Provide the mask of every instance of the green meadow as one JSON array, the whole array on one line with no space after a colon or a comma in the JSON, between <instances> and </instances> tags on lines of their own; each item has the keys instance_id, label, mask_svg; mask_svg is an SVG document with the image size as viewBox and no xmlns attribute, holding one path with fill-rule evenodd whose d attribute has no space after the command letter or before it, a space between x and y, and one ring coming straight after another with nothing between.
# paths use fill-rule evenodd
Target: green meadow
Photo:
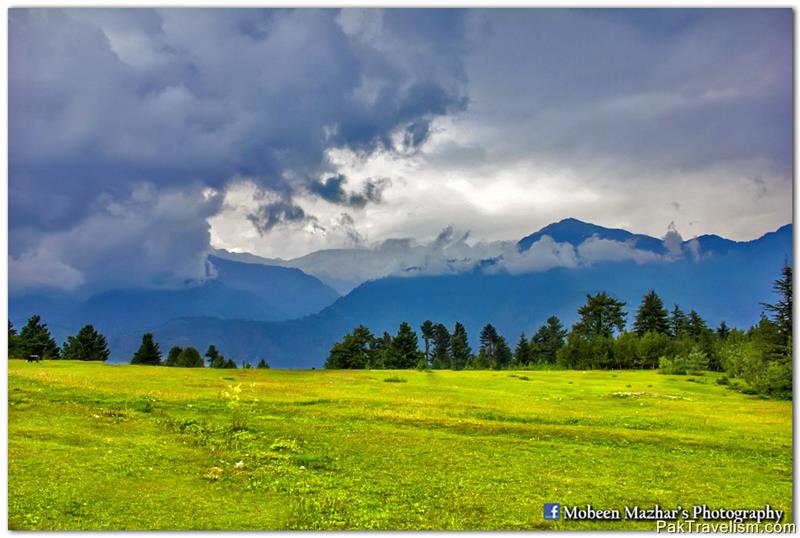
<instances>
[{"instance_id":1,"label":"green meadow","mask_svg":"<svg viewBox=\"0 0 800 538\"><path fill-rule=\"evenodd\" d=\"M767 503L792 515L792 404L742 394L716 383L717 375L675 376L648 371L316 371L188 369L60 361L33 364L11 360L8 373L8 515L10 529L653 529L654 522L594 522L544 521L544 502L622 509L626 505L674 507L698 504L730 508L758 508Z\"/></svg>"}]
</instances>

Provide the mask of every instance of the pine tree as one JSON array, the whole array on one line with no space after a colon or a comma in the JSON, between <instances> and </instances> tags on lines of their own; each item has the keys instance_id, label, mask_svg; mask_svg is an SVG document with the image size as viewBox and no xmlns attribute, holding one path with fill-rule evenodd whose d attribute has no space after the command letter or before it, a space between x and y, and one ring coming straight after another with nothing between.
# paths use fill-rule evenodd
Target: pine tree
<instances>
[{"instance_id":1,"label":"pine tree","mask_svg":"<svg viewBox=\"0 0 800 538\"><path fill-rule=\"evenodd\" d=\"M728 335L730 334L730 330L727 325L725 321L722 321L716 331L717 337L723 340L727 339Z\"/></svg>"},{"instance_id":2,"label":"pine tree","mask_svg":"<svg viewBox=\"0 0 800 538\"><path fill-rule=\"evenodd\" d=\"M480 336L480 348L484 353L489 364L495 361L496 348L498 339L498 335L496 329L490 324L486 324L482 330Z\"/></svg>"},{"instance_id":3,"label":"pine tree","mask_svg":"<svg viewBox=\"0 0 800 538\"><path fill-rule=\"evenodd\" d=\"M201 368L205 367L205 363L198 350L191 346L182 350L177 359L177 366L182 367L197 367Z\"/></svg>"},{"instance_id":4,"label":"pine tree","mask_svg":"<svg viewBox=\"0 0 800 538\"><path fill-rule=\"evenodd\" d=\"M498 336L495 351L495 358L493 366L496 369L506 369L511 363L513 359L513 354L504 337L499 335Z\"/></svg>"},{"instance_id":5,"label":"pine tree","mask_svg":"<svg viewBox=\"0 0 800 538\"><path fill-rule=\"evenodd\" d=\"M225 359L219 352L216 347L212 343L208 348L204 356L208 359L210 368L223 368L225 364Z\"/></svg>"},{"instance_id":6,"label":"pine tree","mask_svg":"<svg viewBox=\"0 0 800 538\"><path fill-rule=\"evenodd\" d=\"M392 336L388 332L384 331L383 336L379 338L374 339L369 351L367 368L372 369L379 369L388 368L387 364L390 362Z\"/></svg>"},{"instance_id":7,"label":"pine tree","mask_svg":"<svg viewBox=\"0 0 800 538\"><path fill-rule=\"evenodd\" d=\"M667 334L669 331L669 320L667 312L660 297L652 290L644 296L635 320L634 325L634 332L640 337L648 332L652 332L660 334Z\"/></svg>"},{"instance_id":8,"label":"pine tree","mask_svg":"<svg viewBox=\"0 0 800 538\"><path fill-rule=\"evenodd\" d=\"M680 308L678 304L675 304L669 320L669 330L670 336L674 339L678 339L682 337L686 331L688 324L688 319L684 313Z\"/></svg>"},{"instance_id":9,"label":"pine tree","mask_svg":"<svg viewBox=\"0 0 800 538\"><path fill-rule=\"evenodd\" d=\"M430 342L434 339L435 335L435 327L434 323L430 320L426 320L421 326L421 332L423 337L424 347L424 352L426 361L431 362L430 346Z\"/></svg>"},{"instance_id":10,"label":"pine tree","mask_svg":"<svg viewBox=\"0 0 800 538\"><path fill-rule=\"evenodd\" d=\"M531 351L532 359L537 359L539 362L547 364L555 364L558 351L563 347L567 333L558 317L552 316L546 320L546 324L539 328L536 334L532 337L531 344Z\"/></svg>"},{"instance_id":11,"label":"pine tree","mask_svg":"<svg viewBox=\"0 0 800 538\"><path fill-rule=\"evenodd\" d=\"M450 365L453 370L464 370L472 355L472 351L469 345L466 331L462 323L456 322L450 343Z\"/></svg>"},{"instance_id":12,"label":"pine tree","mask_svg":"<svg viewBox=\"0 0 800 538\"><path fill-rule=\"evenodd\" d=\"M346 335L341 342L335 344L331 349L325 364L325 368L332 369L365 369L370 361L370 352L371 348L374 344L374 337L367 327L360 325L350 333Z\"/></svg>"},{"instance_id":13,"label":"pine tree","mask_svg":"<svg viewBox=\"0 0 800 538\"><path fill-rule=\"evenodd\" d=\"M450 369L450 355L449 350L451 337L448 330L445 325L440 323L435 325L433 339L432 367L435 369Z\"/></svg>"},{"instance_id":14,"label":"pine tree","mask_svg":"<svg viewBox=\"0 0 800 538\"><path fill-rule=\"evenodd\" d=\"M12 323L9 320L8 325L8 358L21 358L24 356L24 352L22 348L21 341Z\"/></svg>"},{"instance_id":15,"label":"pine tree","mask_svg":"<svg viewBox=\"0 0 800 538\"><path fill-rule=\"evenodd\" d=\"M80 330L76 336L69 336L62 349L61 358L67 360L105 361L109 358L110 354L105 337L94 329L93 325L86 325Z\"/></svg>"},{"instance_id":16,"label":"pine tree","mask_svg":"<svg viewBox=\"0 0 800 538\"><path fill-rule=\"evenodd\" d=\"M530 347L527 339L524 333L522 333L514 352L514 357L512 365L516 367L521 367L525 366L531 361L530 356Z\"/></svg>"},{"instance_id":17,"label":"pine tree","mask_svg":"<svg viewBox=\"0 0 800 538\"><path fill-rule=\"evenodd\" d=\"M144 333L140 347L134 355L130 364L160 365L161 353L159 344L155 342L151 333Z\"/></svg>"},{"instance_id":18,"label":"pine tree","mask_svg":"<svg viewBox=\"0 0 800 538\"><path fill-rule=\"evenodd\" d=\"M173 346L170 350L167 358L164 362L164 366L173 367L178 366L178 358L183 350L177 346Z\"/></svg>"},{"instance_id":19,"label":"pine tree","mask_svg":"<svg viewBox=\"0 0 800 538\"><path fill-rule=\"evenodd\" d=\"M788 342L792 335L792 326L793 322L792 311L793 306L792 297L792 268L786 263L782 270L782 276L773 282L773 291L780 297L776 304L762 303L765 309L772 314L772 320L777 326L784 343Z\"/></svg>"},{"instance_id":20,"label":"pine tree","mask_svg":"<svg viewBox=\"0 0 800 538\"><path fill-rule=\"evenodd\" d=\"M391 360L387 367L398 369L412 369L417 366L421 353L418 349L418 339L416 334L408 323L404 321L400 325L397 335L392 340L389 356Z\"/></svg>"},{"instance_id":21,"label":"pine tree","mask_svg":"<svg viewBox=\"0 0 800 538\"><path fill-rule=\"evenodd\" d=\"M258 363L256 367L258 369L269 369L270 367L265 359L261 359Z\"/></svg>"},{"instance_id":22,"label":"pine tree","mask_svg":"<svg viewBox=\"0 0 800 538\"><path fill-rule=\"evenodd\" d=\"M60 348L51 336L46 324L42 323L39 315L33 315L19 333L19 340L21 351L25 356L36 355L43 359L59 359Z\"/></svg>"},{"instance_id":23,"label":"pine tree","mask_svg":"<svg viewBox=\"0 0 800 538\"><path fill-rule=\"evenodd\" d=\"M688 316L688 321L686 327L686 332L690 337L696 341L710 332L710 331L706 323L695 310L691 310Z\"/></svg>"},{"instance_id":24,"label":"pine tree","mask_svg":"<svg viewBox=\"0 0 800 538\"><path fill-rule=\"evenodd\" d=\"M578 313L581 319L573 327L573 332L582 336L589 338L596 336L611 337L615 329L620 332L624 331L626 312L621 309L625 306L624 302L616 300L603 292L594 295L588 294L586 304L579 308Z\"/></svg>"}]
</instances>

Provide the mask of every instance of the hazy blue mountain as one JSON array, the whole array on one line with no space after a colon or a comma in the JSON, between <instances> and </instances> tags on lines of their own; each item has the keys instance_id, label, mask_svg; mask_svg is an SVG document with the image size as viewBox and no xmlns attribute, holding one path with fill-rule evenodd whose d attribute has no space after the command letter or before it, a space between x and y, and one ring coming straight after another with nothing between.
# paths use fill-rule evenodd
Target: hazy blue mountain
<instances>
[{"instance_id":1,"label":"hazy blue mountain","mask_svg":"<svg viewBox=\"0 0 800 538\"><path fill-rule=\"evenodd\" d=\"M317 312L334 302L339 296L334 290L316 278L299 269L233 261L210 255L207 259L214 269L216 280L231 288L249 292L254 295L282 319L290 319Z\"/></svg>"},{"instance_id":2,"label":"hazy blue mountain","mask_svg":"<svg viewBox=\"0 0 800 538\"><path fill-rule=\"evenodd\" d=\"M39 313L48 324L55 338L60 342L86 323L90 323L110 337L151 329L176 318L188 316L209 316L226 319L272 321L292 319L320 311L338 298L338 294L317 279L297 269L238 262L210 256L208 260L210 279L200 283L189 283L181 289L135 289L103 291L89 296L64 294L32 294L12 297L9 302L10 318L19 328L32 313Z\"/></svg>"},{"instance_id":3,"label":"hazy blue mountain","mask_svg":"<svg viewBox=\"0 0 800 538\"><path fill-rule=\"evenodd\" d=\"M321 367L332 343L358 324L364 324L378 334L386 330L394 333L401 321L409 321L416 328L427 318L451 326L457 321L464 323L475 349L480 328L489 321L512 342L524 331L529 337L549 315L558 315L568 327L577 319L576 309L585 301L586 294L605 291L627 302L628 320L632 320L642 296L650 289L655 289L670 309L676 302L685 310L695 309L714 327L724 320L731 326L748 327L757 321L762 309L759 303L774 300L770 289L785 260L792 260L792 225L787 225L754 241L746 242L723 241L724 254L703 249L705 255L697 260L688 257L675 261L640 264L632 262L607 262L579 268L557 268L546 271L514 275L503 272L488 274L479 269L458 275L393 277L366 282L319 313L294 321L270 322L186 318L169 321L154 331L163 348L191 343L199 348L214 342L223 353L241 361L265 358L275 367ZM129 356L141 335L130 335L111 341L113 358ZM714 244L711 239L705 241L706 247ZM581 240L578 234L571 240Z\"/></svg>"}]
</instances>

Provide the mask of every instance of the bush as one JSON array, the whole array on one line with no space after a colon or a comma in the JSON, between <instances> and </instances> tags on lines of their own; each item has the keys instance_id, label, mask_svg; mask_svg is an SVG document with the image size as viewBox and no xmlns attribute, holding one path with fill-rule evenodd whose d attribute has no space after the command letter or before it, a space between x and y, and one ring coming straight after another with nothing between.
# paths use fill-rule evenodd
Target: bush
<instances>
[{"instance_id":1,"label":"bush","mask_svg":"<svg viewBox=\"0 0 800 538\"><path fill-rule=\"evenodd\" d=\"M393 377L386 378L383 380L384 382L395 383L403 383L407 381L405 378L403 378L396 376L391 376Z\"/></svg>"},{"instance_id":2,"label":"bush","mask_svg":"<svg viewBox=\"0 0 800 538\"><path fill-rule=\"evenodd\" d=\"M682 357L677 357L674 359L670 359L663 355L659 360L659 373L666 375L687 375L687 367L686 360Z\"/></svg>"},{"instance_id":3,"label":"bush","mask_svg":"<svg viewBox=\"0 0 800 538\"><path fill-rule=\"evenodd\" d=\"M706 353L695 348L687 354L682 354L670 359L663 355L659 360L659 373L675 375L703 375L708 366L708 358Z\"/></svg>"},{"instance_id":4,"label":"bush","mask_svg":"<svg viewBox=\"0 0 800 538\"><path fill-rule=\"evenodd\" d=\"M692 375L703 375L708 368L709 362L708 355L704 352L697 349L692 349L686 358L686 365L688 373Z\"/></svg>"},{"instance_id":5,"label":"bush","mask_svg":"<svg viewBox=\"0 0 800 538\"><path fill-rule=\"evenodd\" d=\"M723 376L717 379L716 383L722 385L730 385L730 381L726 375L723 375Z\"/></svg>"}]
</instances>

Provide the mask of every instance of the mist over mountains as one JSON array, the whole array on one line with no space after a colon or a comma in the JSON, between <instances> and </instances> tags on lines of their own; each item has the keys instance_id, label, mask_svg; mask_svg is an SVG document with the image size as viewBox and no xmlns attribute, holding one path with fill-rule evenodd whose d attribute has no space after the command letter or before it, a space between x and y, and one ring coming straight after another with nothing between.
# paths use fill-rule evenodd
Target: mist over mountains
<instances>
[{"instance_id":1,"label":"mist over mountains","mask_svg":"<svg viewBox=\"0 0 800 538\"><path fill-rule=\"evenodd\" d=\"M654 288L670 308L674 302L687 309L693 308L715 325L724 320L730 325L744 327L756 322L761 310L759 303L771 300L771 284L785 260L792 256L792 225L787 225L750 242L735 242L716 236L701 236L685 242L673 228L661 239L565 218L519 240L469 244L467 235L448 228L427 245L406 239L390 240L370 248L324 250L291 260L264 259L250 254L215 251L207 257L207 278L178 289L143 289L109 290L87 296L40 293L10 297L10 319L19 327L31 313L40 313L59 341L89 322L108 336L114 362L127 362L146 331L153 332L165 353L171 345L193 345L202 351L211 343L237 361L267 359L273 367L321 367L331 345L358 324L367 325L374 333L395 332L401 320L418 327L426 318L452 326L457 320L464 324L475 347L479 328L489 321L513 341L524 331L528 336L553 313L571 325L586 294L604 291L627 302L630 321L643 294Z\"/></svg>"}]
</instances>

